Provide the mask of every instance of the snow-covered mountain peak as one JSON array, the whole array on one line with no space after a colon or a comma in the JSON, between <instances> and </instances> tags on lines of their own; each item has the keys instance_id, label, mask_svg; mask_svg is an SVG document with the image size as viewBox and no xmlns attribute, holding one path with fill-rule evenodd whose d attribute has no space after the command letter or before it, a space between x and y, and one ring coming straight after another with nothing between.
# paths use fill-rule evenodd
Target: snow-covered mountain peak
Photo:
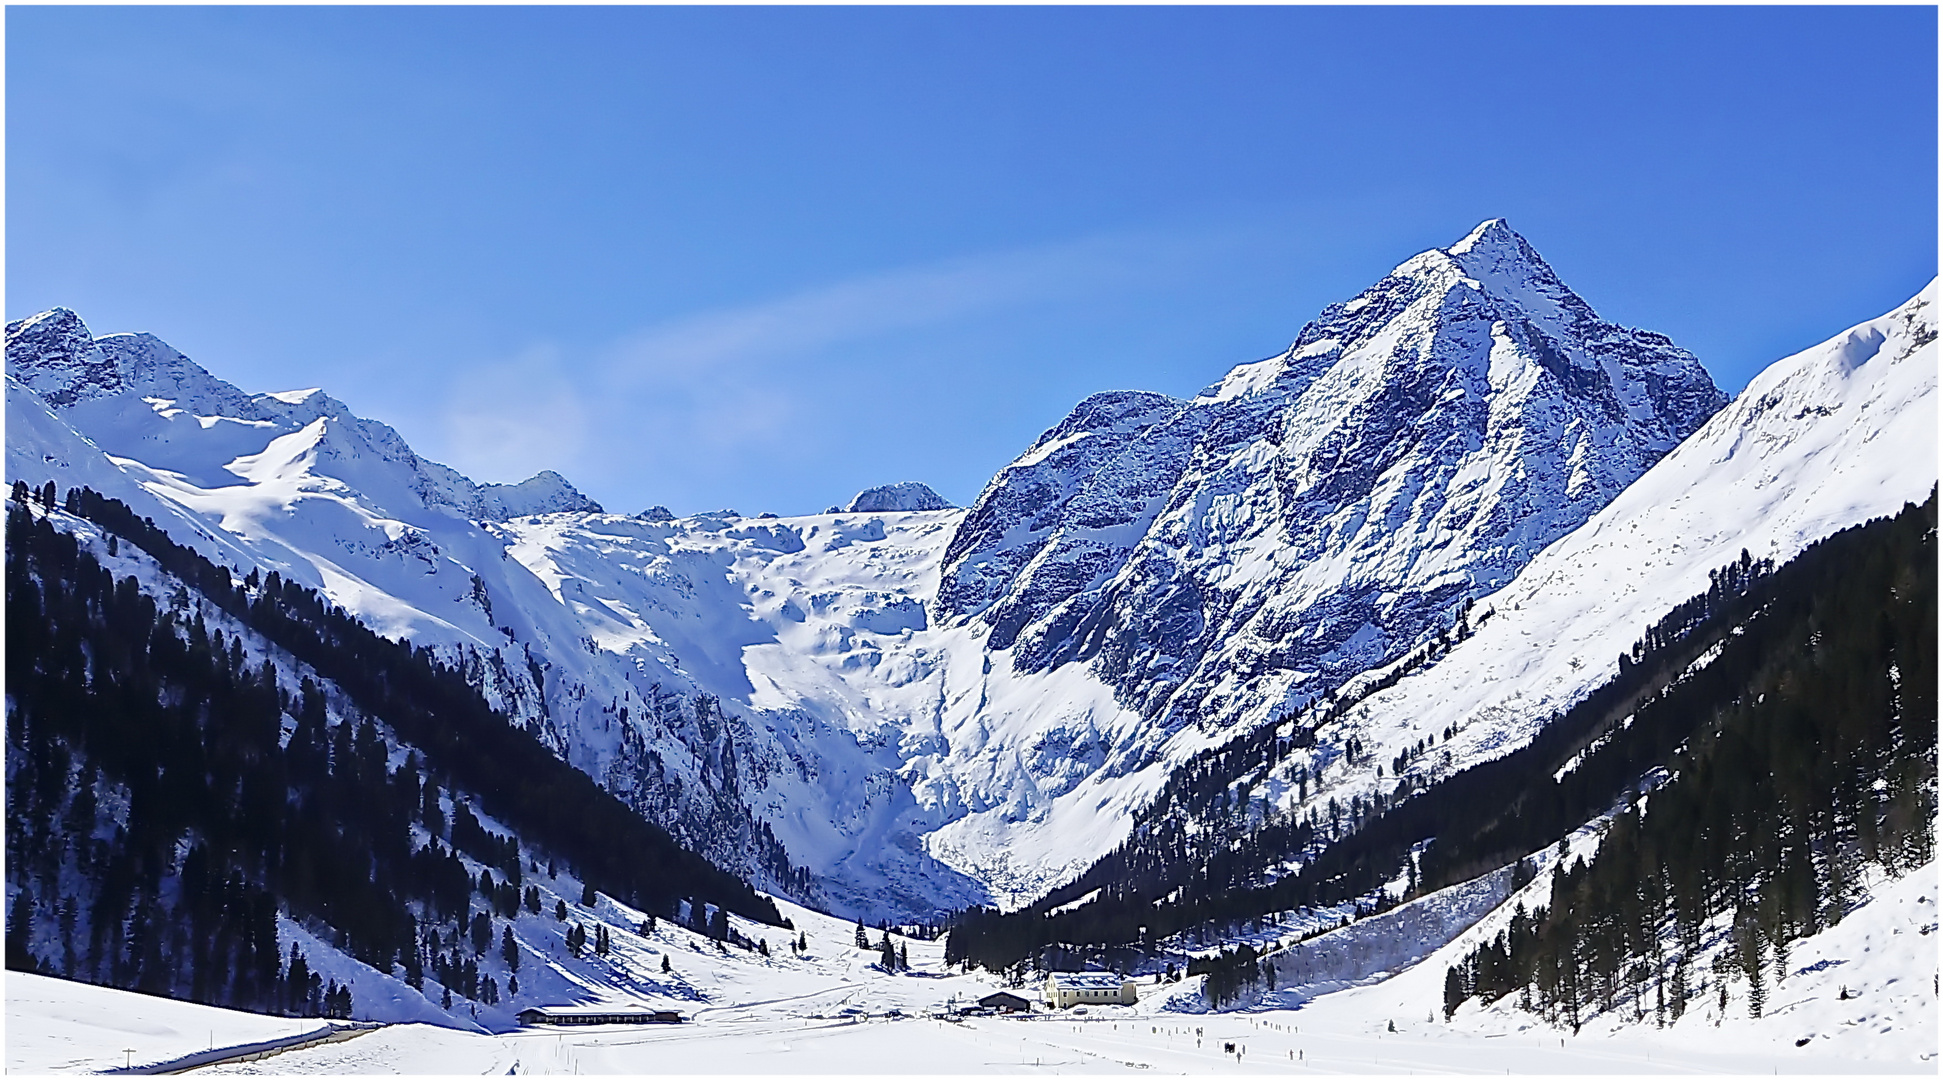
<instances>
[{"instance_id":1,"label":"snow-covered mountain peak","mask_svg":"<svg viewBox=\"0 0 1943 1080\"><path fill-rule=\"evenodd\" d=\"M569 481L553 470L544 470L517 485L485 484L478 486L485 517L492 520L566 512L603 513L601 505L578 492Z\"/></svg>"},{"instance_id":2,"label":"snow-covered mountain peak","mask_svg":"<svg viewBox=\"0 0 1943 1080\"><path fill-rule=\"evenodd\" d=\"M1391 323L1406 308L1418 308L1421 317L1446 317L1464 310L1482 311L1507 324L1536 326L1555 339L1566 341L1596 333L1603 327L1589 305L1565 284L1526 239L1500 218L1487 220L1449 248L1427 250L1403 262L1384 279L1352 301L1325 311L1317 324L1333 327L1343 315L1361 315L1351 325L1366 327Z\"/></svg>"},{"instance_id":3,"label":"snow-covered mountain peak","mask_svg":"<svg viewBox=\"0 0 1943 1080\"><path fill-rule=\"evenodd\" d=\"M1783 564L1820 538L1925 499L1937 481L1937 282L1893 310L1767 367L1730 403L1578 529L1543 550L1503 589L1481 600L1473 634L1454 646L1444 659L1367 696L1344 720L1377 763L1435 731L1451 728L1442 764L1429 769L1433 779L1512 750L1615 673L1615 659L1672 606L1709 589L1715 572L1744 553ZM1317 794L1345 800L1388 784L1367 764ZM1364 686L1382 681L1371 671Z\"/></svg>"},{"instance_id":4,"label":"snow-covered mountain peak","mask_svg":"<svg viewBox=\"0 0 1943 1080\"><path fill-rule=\"evenodd\" d=\"M1464 256L1481 247L1500 247L1513 244L1528 254L1536 255L1504 218L1490 218L1480 223L1462 239L1445 250L1452 256Z\"/></svg>"},{"instance_id":5,"label":"snow-covered mountain peak","mask_svg":"<svg viewBox=\"0 0 1943 1080\"><path fill-rule=\"evenodd\" d=\"M1528 316L1569 331L1581 330L1586 323L1597 322L1592 309L1563 283L1531 245L1501 218L1485 222L1446 252L1458 266L1489 295L1517 304Z\"/></svg>"},{"instance_id":6,"label":"snow-covered mountain peak","mask_svg":"<svg viewBox=\"0 0 1943 1080\"><path fill-rule=\"evenodd\" d=\"M355 415L344 403L317 388L249 394L216 377L159 338L146 333L93 336L79 316L69 309L57 308L7 325L6 357L10 374L107 451L212 489L271 476L296 484L299 470L328 476L382 516L411 520L422 507L480 521L556 512L599 512L601 507L549 470L518 484L476 484L448 467L419 457L393 428Z\"/></svg>"},{"instance_id":7,"label":"snow-covered mountain peak","mask_svg":"<svg viewBox=\"0 0 1943 1080\"><path fill-rule=\"evenodd\" d=\"M1153 762L1179 759L1224 733L1278 716L1452 628L1464 603L1504 586L1535 553L1582 523L1720 407L1725 400L1696 360L1661 336L1603 323L1503 220L1488 221L1450 248L1420 253L1351 300L1325 309L1281 356L1241 365L1191 401L1125 393L1090 397L996 477L967 512L945 553L933 618L940 624L984 623L987 649L1008 654L1013 670L1059 678L1075 667L1107 684L1138 724L1103 709L1096 727L1123 735L1081 735L1070 717L1043 716L1028 746L1059 732L1073 753L1039 754L1021 770L1057 798L1097 801Z\"/></svg>"},{"instance_id":8,"label":"snow-covered mountain peak","mask_svg":"<svg viewBox=\"0 0 1943 1080\"><path fill-rule=\"evenodd\" d=\"M1504 219L1494 218L1481 223L1461 240L1441 251L1471 277L1482 284L1539 280L1545 280L1564 288L1556 275L1535 248Z\"/></svg>"},{"instance_id":9,"label":"snow-covered mountain peak","mask_svg":"<svg viewBox=\"0 0 1943 1080\"><path fill-rule=\"evenodd\" d=\"M31 379L43 397L55 404L66 404L116 378L114 371L93 347L93 337L79 316L68 308L54 308L6 326L6 357L10 373L17 378Z\"/></svg>"},{"instance_id":10,"label":"snow-covered mountain peak","mask_svg":"<svg viewBox=\"0 0 1943 1080\"><path fill-rule=\"evenodd\" d=\"M261 419L244 393L214 377L162 341L150 334L117 334L95 339L77 314L66 308L57 308L6 325L6 359L10 373L56 408L65 409L101 399L129 395L177 402L191 411Z\"/></svg>"},{"instance_id":11,"label":"snow-covered mountain peak","mask_svg":"<svg viewBox=\"0 0 1943 1080\"><path fill-rule=\"evenodd\" d=\"M953 505L923 483L908 481L863 490L844 507L832 507L827 513L837 513L926 511L952 509Z\"/></svg>"}]
</instances>

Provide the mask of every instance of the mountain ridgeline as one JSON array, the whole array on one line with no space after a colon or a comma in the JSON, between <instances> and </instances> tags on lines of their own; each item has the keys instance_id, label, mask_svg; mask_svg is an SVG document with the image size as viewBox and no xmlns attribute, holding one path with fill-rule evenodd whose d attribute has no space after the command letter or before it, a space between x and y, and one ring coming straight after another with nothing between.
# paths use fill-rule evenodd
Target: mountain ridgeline
<instances>
[{"instance_id":1,"label":"mountain ridgeline","mask_svg":"<svg viewBox=\"0 0 1943 1080\"><path fill-rule=\"evenodd\" d=\"M1070 880L1115 845L1177 767L1209 747L1325 700L1366 675L1448 640L1467 607L1507 586L1547 546L1580 527L1719 411L1725 399L1696 359L1661 335L1601 319L1505 221L1492 219L1448 247L1413 255L1368 288L1308 320L1281 354L1239 366L1192 397L1119 391L1088 397L997 475L964 511L915 482L872 489L822 515L608 514L551 473L514 485L481 485L415 453L397 432L316 390L245 394L149 335L92 336L73 312L55 310L8 325L10 468L17 479L89 487L124 501L215 561L313 588L383 634L427 646L531 734L686 845L770 891L870 919L927 920L974 903L1022 904ZM1334 726L1299 751L1316 767L1349 749ZM1400 747L1372 742L1363 763L1391 759Z\"/></svg>"},{"instance_id":2,"label":"mountain ridgeline","mask_svg":"<svg viewBox=\"0 0 1943 1080\"><path fill-rule=\"evenodd\" d=\"M350 1015L349 990L309 979L302 950L279 944L279 912L358 961L422 990L427 975L475 1000L497 1001L497 985L482 986L461 941L496 937L494 923L537 901L521 882L543 865L566 864L587 886L647 912L723 928L722 908L771 925L782 922L773 903L673 840L487 705L460 674L409 643L388 641L314 592L272 576L243 578L182 546L122 504L84 488L58 499L52 483L34 494L17 482L6 521L8 724L8 966L258 1010ZM475 877L459 854L484 867Z\"/></svg>"},{"instance_id":3,"label":"mountain ridgeline","mask_svg":"<svg viewBox=\"0 0 1943 1080\"><path fill-rule=\"evenodd\" d=\"M7 326L9 477L74 494L22 526L76 534L76 554L22 555L33 602L15 663L25 711L7 767L21 776L22 872L7 894L26 920L8 942L23 964L129 963L136 926L103 907L98 954L92 897L133 810L170 806L128 880L171 905L190 849L201 874L242 891L203 917L276 930L285 981L291 944L396 970L410 953L440 982L457 967L453 937L537 888L570 906L582 890L649 912L716 929L728 910L771 919L757 890L867 923L957 921L952 956L989 966L1165 963L1157 948L1217 949L1238 922L1305 909L1297 933L1501 869L1606 814L1707 725L1742 638L1803 584L1797 558L1815 542L1928 497L1935 475L1935 288L1765 370L1728 403L1696 359L1659 334L1606 322L1500 219L1422 254L1306 323L1287 348L1186 397L1121 390L1085 398L959 510L915 481L871 489L818 515L609 513L552 472L515 484L480 484L414 452L399 433L317 390L244 393L148 334L92 335L73 312L53 310ZM83 736L135 707L120 670L142 671L163 711L223 683L240 724L279 718L277 743L238 757L180 715L125 742L179 755L152 776ZM276 833L166 849L181 793L202 760L252 781L221 797L303 809ZM100 613L129 587L156 607L126 622L187 666L163 675L123 656L133 643L45 651L58 613L70 637L124 632ZM408 883L400 853L463 864L475 900ZM387 859L384 903L334 883L352 858ZM72 803L90 767L93 836L50 832ZM1246 985L1258 959L1238 953L1208 969L1217 998ZM521 907L518 944L549 948L566 926ZM114 580L81 587L58 573L90 557ZM342 811L356 842L302 831Z\"/></svg>"},{"instance_id":4,"label":"mountain ridgeline","mask_svg":"<svg viewBox=\"0 0 1943 1080\"><path fill-rule=\"evenodd\" d=\"M1351 903L1371 913L1398 902L1380 887L1407 875L1405 899L1479 876L1542 848L1670 774L1645 819L1658 841L1684 852L1641 852L1641 817L1623 815L1600 859L1561 878L1560 913L1550 924L1529 923L1509 948L1519 980L1482 955L1463 992L1500 995L1540 972L1539 940L1555 953L1543 990L1549 1007L1578 1009L1584 986L1612 999L1617 960L1655 941L1635 904L1621 920L1618 881L1657 880L1653 911L1664 922L1673 893L1664 874L1681 872L1686 933L1724 906L1761 914L1764 942L1784 941L1834 917L1863 860L1907 868L1928 859L1927 828L1935 801L1935 494L1926 504L1822 540L1778 570L1746 556L1713 574L1713 586L1648 627L1609 682L1549 724L1526 746L1419 789L1406 778L1369 801L1263 815L1248 790L1292 751L1311 745L1339 711L1326 709L1238 739L1182 769L1138 822L1129 841L1069 885L1018 912L968 911L948 941L948 958L991 968L1121 955L1196 926L1233 925L1279 911ZM1591 963L1580 982L1557 982L1563 955ZM1781 771L1761 778L1762 761Z\"/></svg>"},{"instance_id":5,"label":"mountain ridgeline","mask_svg":"<svg viewBox=\"0 0 1943 1080\"><path fill-rule=\"evenodd\" d=\"M1660 335L1603 321L1504 220L1487 221L1455 245L1413 257L1352 300L1326 308L1281 355L1241 366L1188 401L1150 393L1106 393L1091 397L986 486L947 549L935 610L989 625L991 647L1012 650L1025 671L1085 661L1147 720L1143 746L1122 751L1118 768L1134 766L1165 736L1189 725L1218 730L1330 692L1362 671L1393 661L1453 625L1457 610L1508 581L1532 555L1585 520L1721 408L1726 400L1695 358Z\"/></svg>"}]
</instances>

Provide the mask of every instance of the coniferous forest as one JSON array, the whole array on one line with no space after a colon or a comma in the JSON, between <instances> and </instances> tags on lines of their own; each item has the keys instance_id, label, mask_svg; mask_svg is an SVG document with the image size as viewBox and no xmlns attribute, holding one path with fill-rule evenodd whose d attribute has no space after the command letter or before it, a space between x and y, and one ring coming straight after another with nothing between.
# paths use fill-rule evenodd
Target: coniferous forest
<instances>
[{"instance_id":1,"label":"coniferous forest","mask_svg":"<svg viewBox=\"0 0 1943 1080\"><path fill-rule=\"evenodd\" d=\"M1344 903L1381 911L1379 886L1407 872L1415 896L1476 877L1548 845L1667 771L1677 779L1654 798L1704 808L1665 813L1662 839L1693 835L1700 814L1710 814L1706 843L1682 853L1700 861L1687 868L1710 900L1764 925L1757 952L1826 924L1865 860L1901 866L1925 859L1935 796L1935 494L1925 505L1827 537L1778 570L1747 555L1715 572L1710 589L1667 613L1619 661L1616 677L1547 725L1526 747L1419 788L1405 778L1372 802L1293 815L1250 816L1246 776L1315 741L1317 728L1298 723L1284 736L1270 724L1182 768L1139 820L1130 839L1070 884L1019 912L967 911L948 940L948 959L996 970L1141 947L1194 927L1234 925L1277 912ZM1581 907L1561 910L1551 933L1562 956L1599 950L1634 866L1571 872L1564 887ZM1503 994L1508 976L1487 956L1463 976L1463 993ZM1618 994L1616 953L1597 953L1601 995ZM1637 847L1641 827L1636 813L1614 825L1613 836ZM1526 942L1521 981L1542 967ZM1693 905L1683 917L1703 921L1724 909ZM1656 948L1631 913L1636 948ZM1833 792L1835 805L1809 814L1804 805ZM1789 769L1761 776L1759 763L1784 759ZM1300 869L1271 879L1263 870L1292 862ZM1096 899L1055 912L1096 888ZM1666 873L1665 854L1644 855ZM1319 725L1340 712L1320 710Z\"/></svg>"},{"instance_id":2,"label":"coniferous forest","mask_svg":"<svg viewBox=\"0 0 1943 1080\"><path fill-rule=\"evenodd\" d=\"M428 967L445 986L491 1005L498 987L479 984L468 939L499 940L501 920L538 895L520 887L527 869L558 860L593 888L652 913L730 911L774 925L781 921L772 901L688 851L490 708L461 676L423 650L382 638L308 589L254 572L242 580L90 489L58 496L51 484L37 493L17 484L6 519L7 739L8 967L263 1011L346 1016L356 1007L347 989L317 979L298 946L279 943L279 912L361 961L422 988ZM160 589L108 571L93 547L49 521L57 506L99 528L109 558L139 549ZM474 877L459 853L485 867Z\"/></svg>"}]
</instances>

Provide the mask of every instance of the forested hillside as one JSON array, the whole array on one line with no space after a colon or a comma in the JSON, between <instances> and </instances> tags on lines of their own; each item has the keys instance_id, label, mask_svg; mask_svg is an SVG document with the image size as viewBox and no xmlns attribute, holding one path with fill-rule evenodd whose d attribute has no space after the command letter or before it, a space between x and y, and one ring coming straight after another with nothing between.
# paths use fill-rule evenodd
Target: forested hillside
<instances>
[{"instance_id":1,"label":"forested hillside","mask_svg":"<svg viewBox=\"0 0 1943 1080\"><path fill-rule=\"evenodd\" d=\"M1769 982L1789 974L1789 946L1838 922L1862 898L1869 875L1905 873L1933 859L1937 785L1936 503L1849 531L1812 550L1790 567L1797 585L1773 599L1699 671L1638 712L1633 727L1670 727L1662 713L1700 720L1667 762L1667 781L1624 808L1591 859L1555 869L1550 907L1512 921L1511 928L1447 973L1446 1011L1474 996L1490 1001L1518 992L1520 1004L1577 1027L1585 1014L1622 1006L1665 1022L1680 1016L1709 972L1695 969L1704 948L1727 941L1711 970L1724 1011L1729 980L1745 980L1750 1013L1761 1015Z\"/></svg>"},{"instance_id":2,"label":"forested hillside","mask_svg":"<svg viewBox=\"0 0 1943 1080\"><path fill-rule=\"evenodd\" d=\"M1845 754L1876 746L1867 724L1889 724L1886 701L1848 693L1848 684L1870 671L1878 686L1922 684L1896 698L1896 727L1928 731L1901 737L1909 759L1882 797L1885 814L1901 822L1933 801L1935 706L1931 696L1934 660L1934 494L1924 506L1829 537L1778 570L1748 556L1715 572L1710 590L1680 605L1647 630L1620 663L1617 677L1551 723L1528 746L1419 790L1406 781L1369 803L1322 807L1302 815L1252 816L1245 777L1310 741L1333 710L1243 737L1178 773L1123 845L1073 884L1014 914L968 911L951 937L948 957L998 970L1057 949L1065 956L1158 940L1197 925L1229 925L1279 911L1359 901L1372 910L1396 900L1379 887L1402 878L1407 899L1508 864L1599 815L1661 768L1681 768L1681 748L1749 693L1756 676L1816 687L1811 694L1828 701L1852 701L1858 716L1817 737L1844 741ZM1872 630L1892 653L1857 653L1855 670L1793 664L1803 656L1792 644L1807 620L1862 616L1892 599L1931 612L1928 638L1907 618ZM1817 773L1824 795L1852 791Z\"/></svg>"},{"instance_id":3,"label":"forested hillside","mask_svg":"<svg viewBox=\"0 0 1943 1080\"><path fill-rule=\"evenodd\" d=\"M83 488L58 501L52 483L38 493L16 484L6 521L8 724L8 966L268 1011L350 1014L349 992L312 980L301 952L278 941L279 912L364 963L422 989L427 971L476 1000L497 992L465 978L469 961L503 932L495 922L539 901L522 877L557 860L594 889L641 909L725 929L722 908L772 924L781 919L768 899L685 849L487 706L461 676L408 644L385 640L312 592L272 576L241 581L116 503Z\"/></svg>"}]
</instances>

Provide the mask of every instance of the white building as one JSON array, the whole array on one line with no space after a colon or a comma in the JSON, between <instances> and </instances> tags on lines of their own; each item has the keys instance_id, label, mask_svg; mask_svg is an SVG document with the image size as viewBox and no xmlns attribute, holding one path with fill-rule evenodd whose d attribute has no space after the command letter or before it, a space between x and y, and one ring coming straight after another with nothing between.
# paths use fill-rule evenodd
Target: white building
<instances>
[{"instance_id":1,"label":"white building","mask_svg":"<svg viewBox=\"0 0 1943 1080\"><path fill-rule=\"evenodd\" d=\"M1047 976L1044 986L1044 1001L1051 1008L1063 1008L1084 1004L1134 1004L1138 1001L1136 986L1132 979L1105 972L1052 973Z\"/></svg>"}]
</instances>

